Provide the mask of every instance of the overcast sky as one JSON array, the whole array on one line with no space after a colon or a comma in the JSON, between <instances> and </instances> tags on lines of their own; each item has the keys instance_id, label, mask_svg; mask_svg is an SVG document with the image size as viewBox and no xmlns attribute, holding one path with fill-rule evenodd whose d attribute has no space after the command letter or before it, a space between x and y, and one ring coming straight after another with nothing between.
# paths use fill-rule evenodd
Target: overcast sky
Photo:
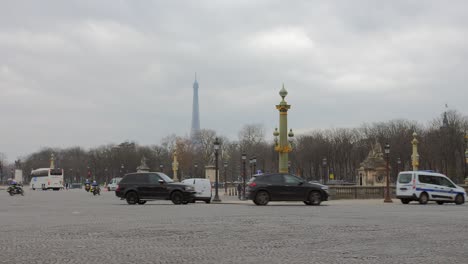
<instances>
[{"instance_id":1,"label":"overcast sky","mask_svg":"<svg viewBox=\"0 0 468 264\"><path fill-rule=\"evenodd\" d=\"M159 144L162 138L173 133L182 136L189 135L191 122L192 88L195 71L198 76L199 86L201 127L214 130L235 140L243 124L263 123L269 136L278 122L278 113L274 106L281 100L278 94L283 82L289 93L286 99L292 106L289 112L289 125L299 133L319 128L357 127L361 124L402 118L426 123L443 112L445 104L465 115L468 111L468 73L468 1L224 1L83 1L24 1L13 0L0 2L0 150L11 160L38 150L42 147L60 147L81 146L86 148L129 140L142 144Z\"/></svg>"}]
</instances>

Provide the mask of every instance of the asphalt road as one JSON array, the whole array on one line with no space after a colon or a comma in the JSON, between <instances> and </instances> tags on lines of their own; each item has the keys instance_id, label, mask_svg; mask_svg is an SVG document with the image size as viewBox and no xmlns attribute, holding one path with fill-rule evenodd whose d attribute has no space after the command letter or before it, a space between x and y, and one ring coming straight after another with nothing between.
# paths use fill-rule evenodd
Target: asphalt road
<instances>
[{"instance_id":1,"label":"asphalt road","mask_svg":"<svg viewBox=\"0 0 468 264\"><path fill-rule=\"evenodd\" d=\"M34 191L26 189L26 196L10 196L4 191L0 191L0 263L349 263L468 263L468 206L444 205L429 204L424 206L417 204L403 205L397 201L392 204L383 204L381 200L346 200L325 202L321 207L306 206L301 203L276 203L263 207L254 206L251 202L239 203L233 198L221 197L227 204L210 204L200 203L184 205L174 205L168 201L150 202L145 205L129 205L115 197L113 193L105 192L96 198L83 190L61 191Z\"/></svg>"}]
</instances>

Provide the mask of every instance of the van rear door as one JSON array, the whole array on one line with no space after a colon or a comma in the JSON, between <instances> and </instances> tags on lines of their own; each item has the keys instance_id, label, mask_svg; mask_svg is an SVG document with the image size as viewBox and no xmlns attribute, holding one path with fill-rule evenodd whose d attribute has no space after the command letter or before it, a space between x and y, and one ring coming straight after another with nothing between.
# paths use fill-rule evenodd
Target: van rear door
<instances>
[{"instance_id":1,"label":"van rear door","mask_svg":"<svg viewBox=\"0 0 468 264\"><path fill-rule=\"evenodd\" d=\"M195 179L196 183L195 184L197 193L197 197L202 197L211 198L211 185L209 181L210 180L200 179Z\"/></svg>"},{"instance_id":2,"label":"van rear door","mask_svg":"<svg viewBox=\"0 0 468 264\"><path fill-rule=\"evenodd\" d=\"M412 196L414 191L413 188L413 174L411 173L401 173L398 175L397 184L397 188L396 193L397 191L397 196Z\"/></svg>"}]
</instances>

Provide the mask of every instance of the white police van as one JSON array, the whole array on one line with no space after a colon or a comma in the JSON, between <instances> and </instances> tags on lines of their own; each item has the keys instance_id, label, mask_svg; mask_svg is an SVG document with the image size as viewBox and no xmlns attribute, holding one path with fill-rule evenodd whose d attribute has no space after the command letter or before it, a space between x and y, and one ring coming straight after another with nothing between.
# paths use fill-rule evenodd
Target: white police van
<instances>
[{"instance_id":1,"label":"white police van","mask_svg":"<svg viewBox=\"0 0 468 264\"><path fill-rule=\"evenodd\" d=\"M449 178L442 174L429 171L405 171L399 173L396 186L396 195L397 199L400 199L403 204L407 204L411 201L419 201L420 204L427 204L428 201L435 201L439 204L450 202L454 203L458 205L464 203L467 197L465 189L453 183Z\"/></svg>"}]
</instances>

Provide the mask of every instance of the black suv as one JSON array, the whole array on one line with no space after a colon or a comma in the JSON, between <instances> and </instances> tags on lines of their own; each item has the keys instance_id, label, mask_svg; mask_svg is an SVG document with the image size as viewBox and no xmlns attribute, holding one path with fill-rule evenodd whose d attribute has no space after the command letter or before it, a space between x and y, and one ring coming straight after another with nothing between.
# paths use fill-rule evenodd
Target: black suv
<instances>
[{"instance_id":1,"label":"black suv","mask_svg":"<svg viewBox=\"0 0 468 264\"><path fill-rule=\"evenodd\" d=\"M320 205L321 201L328 201L328 187L317 183L310 183L296 176L287 174L264 174L262 175L257 175L251 178L246 189L246 197L251 200L257 205L267 205L269 201L302 201L307 205Z\"/></svg>"},{"instance_id":2,"label":"black suv","mask_svg":"<svg viewBox=\"0 0 468 264\"><path fill-rule=\"evenodd\" d=\"M194 199L195 192L193 186L180 183L176 183L169 177L163 173L157 172L140 172L138 173L134 173L126 174L119 183L115 192L116 196L122 199L126 199L128 204L144 204L148 201L153 200L170 200L175 204L186 204Z\"/></svg>"}]
</instances>

